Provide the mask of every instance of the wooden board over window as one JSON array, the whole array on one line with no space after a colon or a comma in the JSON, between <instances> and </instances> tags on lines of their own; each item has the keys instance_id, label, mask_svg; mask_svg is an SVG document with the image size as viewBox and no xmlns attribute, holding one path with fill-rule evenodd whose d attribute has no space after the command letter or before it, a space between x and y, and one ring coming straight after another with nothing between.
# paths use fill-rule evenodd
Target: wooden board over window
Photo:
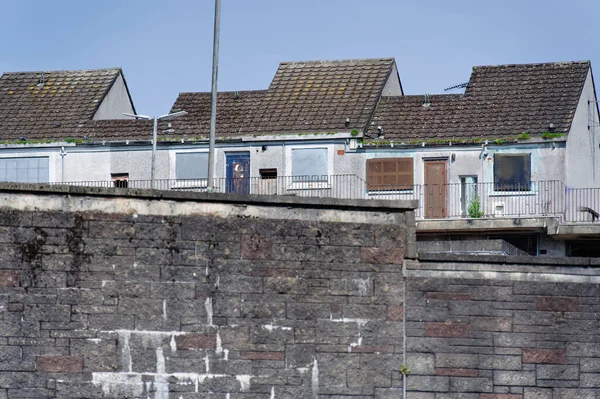
<instances>
[{"instance_id":1,"label":"wooden board over window","mask_svg":"<svg viewBox=\"0 0 600 399\"><path fill-rule=\"evenodd\" d=\"M371 159L367 160L367 189L370 191L379 191L402 190L412 189L414 182L414 173L413 158L380 158L378 159Z\"/></svg>"}]
</instances>

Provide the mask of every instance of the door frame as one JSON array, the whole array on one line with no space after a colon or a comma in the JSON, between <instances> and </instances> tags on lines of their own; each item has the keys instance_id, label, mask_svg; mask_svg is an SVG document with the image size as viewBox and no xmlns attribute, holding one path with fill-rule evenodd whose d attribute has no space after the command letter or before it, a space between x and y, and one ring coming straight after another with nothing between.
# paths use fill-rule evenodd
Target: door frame
<instances>
[{"instance_id":1,"label":"door frame","mask_svg":"<svg viewBox=\"0 0 600 399\"><path fill-rule=\"evenodd\" d=\"M251 157L251 151L235 151L233 152L225 152L225 192L229 193L244 194L250 194L250 179ZM238 157L247 158L247 172L242 179L236 179L232 174L230 167L230 158Z\"/></svg>"},{"instance_id":2,"label":"door frame","mask_svg":"<svg viewBox=\"0 0 600 399\"><path fill-rule=\"evenodd\" d=\"M448 214L448 159L434 158L436 159L423 159L423 163L424 171L423 175L424 187L424 210L423 214L425 219L435 219L446 218ZM441 184L441 187L437 187L438 183L428 183L428 165L436 165L434 164L443 165L444 169L444 183ZM429 203L430 197L436 195L438 195L442 204L442 208L440 213L430 211Z\"/></svg>"}]
</instances>

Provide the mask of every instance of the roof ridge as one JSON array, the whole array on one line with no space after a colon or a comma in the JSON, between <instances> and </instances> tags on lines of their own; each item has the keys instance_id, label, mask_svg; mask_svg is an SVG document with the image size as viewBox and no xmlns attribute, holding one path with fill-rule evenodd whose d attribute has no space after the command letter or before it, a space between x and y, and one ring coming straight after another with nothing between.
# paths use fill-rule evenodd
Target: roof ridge
<instances>
[{"instance_id":1,"label":"roof ridge","mask_svg":"<svg viewBox=\"0 0 600 399\"><path fill-rule=\"evenodd\" d=\"M422 97L426 94L430 96L434 96L439 97L441 96L446 97L464 97L464 93L448 93L450 94L442 93L434 93L432 94L428 93L423 93L421 94L411 94L399 96L384 96L387 98L405 98Z\"/></svg>"},{"instance_id":2,"label":"roof ridge","mask_svg":"<svg viewBox=\"0 0 600 399\"><path fill-rule=\"evenodd\" d=\"M3 75L31 74L48 73L54 73L77 72L87 72L110 71L122 71L122 67L116 67L112 68L108 68L88 69L84 69L62 70L49 70L27 71L19 71L3 72Z\"/></svg>"},{"instance_id":3,"label":"roof ridge","mask_svg":"<svg viewBox=\"0 0 600 399\"><path fill-rule=\"evenodd\" d=\"M395 57L384 57L380 58L366 58L346 59L324 60L315 60L293 61L284 61L279 63L279 65L295 64L312 63L333 63L354 62L377 61L395 61Z\"/></svg>"},{"instance_id":4,"label":"roof ridge","mask_svg":"<svg viewBox=\"0 0 600 399\"><path fill-rule=\"evenodd\" d=\"M267 93L268 89L254 89L252 90L240 90L222 91L218 91L217 94L226 94L245 93L258 93L263 92ZM189 94L206 95L210 95L213 93L209 92L180 92L179 95Z\"/></svg>"},{"instance_id":5,"label":"roof ridge","mask_svg":"<svg viewBox=\"0 0 600 399\"><path fill-rule=\"evenodd\" d=\"M537 66L550 66L567 65L586 64L591 65L591 60L581 60L579 61L560 61L552 62L530 63L521 63L505 64L489 65L485 65L473 66L473 70L477 69L488 68L510 68L514 67Z\"/></svg>"}]
</instances>

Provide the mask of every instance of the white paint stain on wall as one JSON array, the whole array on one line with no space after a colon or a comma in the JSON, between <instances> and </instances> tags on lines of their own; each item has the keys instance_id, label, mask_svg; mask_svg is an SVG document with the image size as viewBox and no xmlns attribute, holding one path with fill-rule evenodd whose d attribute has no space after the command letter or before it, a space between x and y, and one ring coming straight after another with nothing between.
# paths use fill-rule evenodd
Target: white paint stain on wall
<instances>
[{"instance_id":1,"label":"white paint stain on wall","mask_svg":"<svg viewBox=\"0 0 600 399\"><path fill-rule=\"evenodd\" d=\"M316 358L315 356L312 369L311 383L312 387L313 397L316 399L318 399L319 383L319 375L318 362Z\"/></svg>"},{"instance_id":2,"label":"white paint stain on wall","mask_svg":"<svg viewBox=\"0 0 600 399\"><path fill-rule=\"evenodd\" d=\"M205 308L207 315L207 322L208 326L213 326L213 313L212 302L212 298L208 297L205 301Z\"/></svg>"}]
</instances>

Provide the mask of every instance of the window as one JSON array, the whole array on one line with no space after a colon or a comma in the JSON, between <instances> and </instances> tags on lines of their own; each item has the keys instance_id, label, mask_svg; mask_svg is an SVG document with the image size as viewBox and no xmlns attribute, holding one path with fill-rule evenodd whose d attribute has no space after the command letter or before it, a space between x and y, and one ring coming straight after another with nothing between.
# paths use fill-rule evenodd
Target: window
<instances>
[{"instance_id":1,"label":"window","mask_svg":"<svg viewBox=\"0 0 600 399\"><path fill-rule=\"evenodd\" d=\"M120 188L127 188L128 186L129 173L112 173L111 175L111 179L113 183L113 187Z\"/></svg>"},{"instance_id":2,"label":"window","mask_svg":"<svg viewBox=\"0 0 600 399\"><path fill-rule=\"evenodd\" d=\"M176 153L176 179L207 179L208 175L208 152L204 152L200 153Z\"/></svg>"},{"instance_id":3,"label":"window","mask_svg":"<svg viewBox=\"0 0 600 399\"><path fill-rule=\"evenodd\" d=\"M495 191L531 191L531 154L494 154L494 187Z\"/></svg>"},{"instance_id":4,"label":"window","mask_svg":"<svg viewBox=\"0 0 600 399\"><path fill-rule=\"evenodd\" d=\"M367 160L367 190L372 191L408 190L413 188L414 180L414 175L413 158L380 158L376 159L371 159Z\"/></svg>"},{"instance_id":5,"label":"window","mask_svg":"<svg viewBox=\"0 0 600 399\"><path fill-rule=\"evenodd\" d=\"M328 181L328 157L326 148L318 148L314 149L292 149L292 174L294 182L315 181Z\"/></svg>"},{"instance_id":6,"label":"window","mask_svg":"<svg viewBox=\"0 0 600 399\"><path fill-rule=\"evenodd\" d=\"M30 158L0 158L0 181L30 183L49 182L49 157L32 157Z\"/></svg>"}]
</instances>

